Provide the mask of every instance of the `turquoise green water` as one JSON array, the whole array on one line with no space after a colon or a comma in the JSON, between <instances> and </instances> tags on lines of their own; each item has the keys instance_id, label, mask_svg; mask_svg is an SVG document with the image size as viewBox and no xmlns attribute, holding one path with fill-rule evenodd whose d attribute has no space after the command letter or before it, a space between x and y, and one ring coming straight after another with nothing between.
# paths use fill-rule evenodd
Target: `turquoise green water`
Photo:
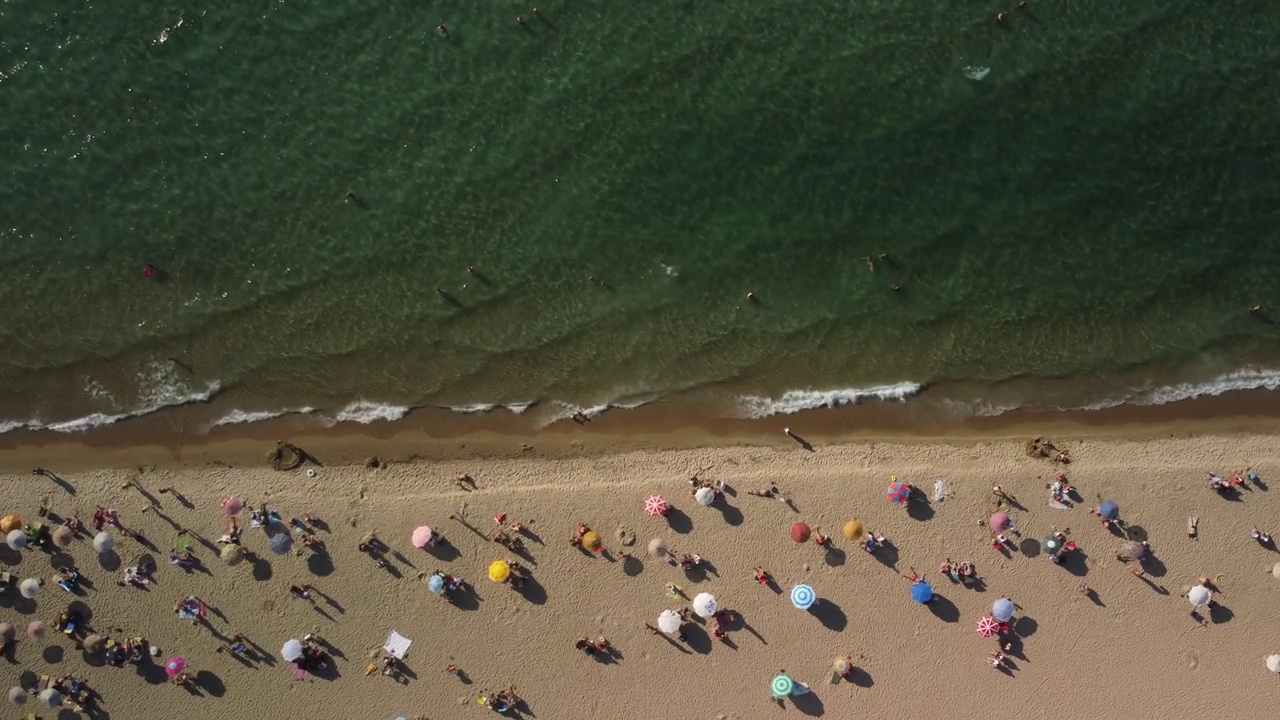
<instances>
[{"instance_id":1,"label":"turquoise green water","mask_svg":"<svg viewBox=\"0 0 1280 720\"><path fill-rule=\"evenodd\" d=\"M1020 12L1011 2L591 2L511 3L244 2L202 10L164 4L16 0L0 7L0 348L0 420L55 422L97 412L109 415L214 393L230 408L341 407L351 402L460 405L558 399L582 405L681 392L762 394L914 383L1017 387L1035 402L1037 380L1056 384L1048 403L1095 402L1112 390L1164 381L1210 382L1247 364L1267 370L1279 347L1274 329L1246 309L1276 303L1280 177L1275 168L1280 127L1280 9L1264 3L1041 1ZM888 253L872 273L860 258ZM146 263L160 268L160 281L141 276Z\"/></svg>"}]
</instances>

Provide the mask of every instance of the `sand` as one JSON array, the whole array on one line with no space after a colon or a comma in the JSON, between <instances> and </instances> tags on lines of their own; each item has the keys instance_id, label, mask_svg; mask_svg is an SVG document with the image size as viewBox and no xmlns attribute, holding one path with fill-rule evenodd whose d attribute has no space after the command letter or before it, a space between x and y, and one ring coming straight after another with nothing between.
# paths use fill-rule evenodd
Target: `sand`
<instances>
[{"instance_id":1,"label":"sand","mask_svg":"<svg viewBox=\"0 0 1280 720\"><path fill-rule=\"evenodd\" d=\"M0 689L17 684L22 673L75 673L103 694L104 717L128 720L187 718L456 718L489 716L475 701L479 689L515 685L538 718L751 718L809 715L836 717L988 717L998 710L1029 718L1107 714L1120 717L1246 717L1280 690L1261 658L1280 649L1279 584L1269 570L1280 557L1249 537L1252 525L1275 533L1280 487L1226 502L1206 488L1204 473L1255 470L1267 481L1280 466L1273 437L1234 434L1130 441L1113 437L1054 437L1076 459L1066 470L1086 502L1069 511L1048 508L1045 485L1060 467L1026 455L1024 440L820 443L812 453L774 436L755 445L556 456L472 458L394 464L374 470L359 465L318 467L315 477L250 465L198 464L67 472L64 485L21 473L4 476L5 510L33 519L43 501L53 513L89 519L96 505L117 506L126 525L141 528L160 548L158 581L150 592L119 587L85 539L68 550L92 585L77 599L50 585L33 604L8 594L0 604L0 622L51 621L73 600L90 607L93 628L144 635L168 656L184 656L197 681L190 691L164 684L162 673L94 666L64 636L18 641L0 667ZM164 562L177 523L212 541L221 533L218 500L231 492L278 508L285 517L312 511L328 526L318 532L330 557L271 556L262 531L246 530L243 543L265 562L227 567L207 547L196 548L208 571L187 573ZM670 581L692 594L708 590L747 621L725 644L695 632L683 647L645 631L662 609L682 607L663 593ZM1026 541L1067 526L1086 558L1059 567L1040 554L997 554L977 520L992 512L991 484L999 483L1026 507L1013 513ZM489 561L515 556L485 538L502 511L528 521L542 542L528 541L537 588L525 597L484 577ZM1119 502L1124 519L1146 531L1157 558L1144 581L1113 558L1120 541L1088 511L1098 494ZM1018 602L1020 646L1006 675L984 662L995 641L978 638L973 624L1003 594ZM285 640L315 631L339 651L336 679L297 679L277 656ZM393 629L412 639L406 683L363 674L369 658ZM885 485L893 474L931 494L935 479L948 480L954 497L903 511L884 499ZM899 556L893 567L840 537L840 525L853 516L889 538ZM678 551L700 553L713 569L702 579L647 557L644 547L652 537L665 537ZM1198 624L1180 593L1200 575L1222 575L1221 607ZM475 583L477 602L450 606L428 592L421 577L439 568ZM780 668L814 688L812 696L781 709L769 700L768 681ZM0 560L16 577L48 576L59 560L39 551L5 552ZM437 557L409 545L410 531L421 523L442 529L459 555ZM216 609L208 629L178 622L171 610L175 599L194 593ZM567 544L578 519L601 531L615 560L588 556ZM966 589L937 576L946 556L975 561L984 590ZM212 633L243 633L268 656L250 664L214 651L222 644ZM693 473L728 484L724 505L703 509L687 496ZM597 662L573 648L575 638L604 634L622 653L616 663ZM787 530L799 519L835 536L833 552L790 542ZM942 600L928 607L911 602L903 573L912 566L930 579ZM355 545L373 531L393 548L393 574L377 568ZM817 614L794 610L786 594L799 581L813 585L823 603ZM671 523L642 515L642 501L657 491L681 511ZM828 684L832 659L845 653L855 659L854 683ZM796 507L745 494L775 481ZM308 581L324 594L314 602L290 599L287 587ZM782 586L780 595L752 580L754 566L764 565ZM148 549L122 539L118 553L126 566ZM1200 517L1198 542L1184 535L1189 515ZM465 472L477 481L473 490L452 482ZM444 672L451 663L463 669L469 684ZM1096 590L1096 602L1076 592L1082 581ZM634 534L636 545L625 547L617 532ZM190 506L158 488L172 486ZM57 454L39 463L58 471Z\"/></svg>"}]
</instances>

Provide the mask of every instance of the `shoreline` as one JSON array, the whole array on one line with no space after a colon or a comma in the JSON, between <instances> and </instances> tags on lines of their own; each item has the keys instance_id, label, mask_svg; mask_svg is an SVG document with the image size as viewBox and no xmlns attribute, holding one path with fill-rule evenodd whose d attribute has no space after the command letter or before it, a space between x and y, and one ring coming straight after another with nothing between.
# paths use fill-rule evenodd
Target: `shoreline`
<instances>
[{"instance_id":1,"label":"shoreline","mask_svg":"<svg viewBox=\"0 0 1280 720\"><path fill-rule=\"evenodd\" d=\"M524 456L562 458L644 451L741 446L795 446L782 432L784 426L816 445L878 440L914 444L1029 439L1038 435L1132 439L1280 432L1280 413L1271 390L1243 390L1152 406L1125 405L1097 410L1014 410L995 416L947 420L924 412L912 402L871 402L812 409L755 419L721 417L707 406L677 401L658 401L633 408L611 408L582 425L568 419L540 427L532 417L502 409L470 413L431 407L414 408L398 419L362 424L348 422L328 425L313 415L293 414L256 422L201 429L199 405L177 407L80 433L22 430L0 435L0 472L23 472L57 457L57 467L78 470L137 466L178 467L206 464L258 465L277 439L287 439L309 450L327 465L358 465L376 455L385 464L435 459L480 459Z\"/></svg>"}]
</instances>

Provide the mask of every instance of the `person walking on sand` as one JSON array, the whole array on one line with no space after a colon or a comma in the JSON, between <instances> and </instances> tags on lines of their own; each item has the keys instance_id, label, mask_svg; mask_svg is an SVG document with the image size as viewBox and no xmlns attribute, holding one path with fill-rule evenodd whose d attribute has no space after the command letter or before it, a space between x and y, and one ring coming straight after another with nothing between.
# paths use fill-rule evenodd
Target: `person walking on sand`
<instances>
[{"instance_id":1,"label":"person walking on sand","mask_svg":"<svg viewBox=\"0 0 1280 720\"><path fill-rule=\"evenodd\" d=\"M761 566L757 566L754 571L754 577L757 582L762 585L767 585L772 579L768 572Z\"/></svg>"}]
</instances>

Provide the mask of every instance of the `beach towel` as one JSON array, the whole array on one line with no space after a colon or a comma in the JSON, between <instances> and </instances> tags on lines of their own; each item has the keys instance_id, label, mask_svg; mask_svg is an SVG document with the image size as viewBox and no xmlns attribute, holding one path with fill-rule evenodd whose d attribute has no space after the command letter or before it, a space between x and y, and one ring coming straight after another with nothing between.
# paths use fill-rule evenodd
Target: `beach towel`
<instances>
[{"instance_id":1,"label":"beach towel","mask_svg":"<svg viewBox=\"0 0 1280 720\"><path fill-rule=\"evenodd\" d=\"M410 639L406 638L395 631L390 632L383 649L397 659L403 660L412 642Z\"/></svg>"}]
</instances>

